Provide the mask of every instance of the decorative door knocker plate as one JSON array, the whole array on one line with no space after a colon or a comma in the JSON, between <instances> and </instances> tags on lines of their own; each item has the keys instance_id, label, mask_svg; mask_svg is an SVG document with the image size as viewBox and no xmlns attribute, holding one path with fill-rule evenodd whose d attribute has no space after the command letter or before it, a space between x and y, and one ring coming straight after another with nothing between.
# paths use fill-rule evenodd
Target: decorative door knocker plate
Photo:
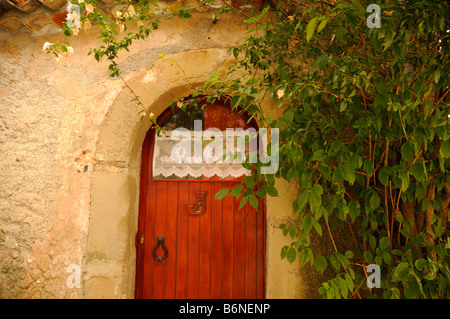
<instances>
[{"instance_id":1,"label":"decorative door knocker plate","mask_svg":"<svg viewBox=\"0 0 450 319\"><path fill-rule=\"evenodd\" d=\"M204 190L196 192L197 198L197 202L190 202L186 204L186 207L189 214L200 215L204 213L206 209L206 196L208 192Z\"/></svg>"}]
</instances>

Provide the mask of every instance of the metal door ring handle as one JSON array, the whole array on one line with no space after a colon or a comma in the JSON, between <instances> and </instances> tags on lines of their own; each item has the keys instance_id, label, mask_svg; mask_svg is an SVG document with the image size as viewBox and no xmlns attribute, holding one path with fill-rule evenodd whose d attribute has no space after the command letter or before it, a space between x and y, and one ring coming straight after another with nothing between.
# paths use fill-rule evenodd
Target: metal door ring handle
<instances>
[{"instance_id":1,"label":"metal door ring handle","mask_svg":"<svg viewBox=\"0 0 450 319\"><path fill-rule=\"evenodd\" d=\"M163 261L163 260L167 259L168 255L168 251L164 245L164 236L161 235L157 237L157 244L152 252L152 255L155 260L159 262ZM156 255L156 251L161 244L161 246L164 252L164 256L162 257L157 257Z\"/></svg>"}]
</instances>

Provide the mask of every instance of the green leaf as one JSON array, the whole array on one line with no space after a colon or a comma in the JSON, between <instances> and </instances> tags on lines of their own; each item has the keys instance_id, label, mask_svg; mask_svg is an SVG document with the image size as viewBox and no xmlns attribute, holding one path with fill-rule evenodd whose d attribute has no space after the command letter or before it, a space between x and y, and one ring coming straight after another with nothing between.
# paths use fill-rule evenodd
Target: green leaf
<instances>
[{"instance_id":1,"label":"green leaf","mask_svg":"<svg viewBox=\"0 0 450 319\"><path fill-rule=\"evenodd\" d=\"M355 174L354 170L349 169L347 166L344 166L343 169L343 175L344 179L350 183L350 185L353 185L354 182L356 177L355 178Z\"/></svg>"},{"instance_id":2,"label":"green leaf","mask_svg":"<svg viewBox=\"0 0 450 319\"><path fill-rule=\"evenodd\" d=\"M243 185L241 184L236 185L232 190L231 193L236 199L239 198L242 193L243 187Z\"/></svg>"},{"instance_id":3,"label":"green leaf","mask_svg":"<svg viewBox=\"0 0 450 319\"><path fill-rule=\"evenodd\" d=\"M441 70L438 68L435 73L434 76L434 80L436 84L438 83L441 76Z\"/></svg>"},{"instance_id":4,"label":"green leaf","mask_svg":"<svg viewBox=\"0 0 450 319\"><path fill-rule=\"evenodd\" d=\"M324 159L326 156L325 151L323 149L319 149L321 150L318 150L314 152L312 160L314 161L318 161Z\"/></svg>"},{"instance_id":5,"label":"green leaf","mask_svg":"<svg viewBox=\"0 0 450 319\"><path fill-rule=\"evenodd\" d=\"M249 202L252 207L256 210L258 207L258 202L259 204L257 197L253 195L250 195L249 198Z\"/></svg>"},{"instance_id":6,"label":"green leaf","mask_svg":"<svg viewBox=\"0 0 450 319\"><path fill-rule=\"evenodd\" d=\"M440 150L440 152L443 156L445 158L449 158L450 156L450 138L448 139L442 143Z\"/></svg>"},{"instance_id":7,"label":"green leaf","mask_svg":"<svg viewBox=\"0 0 450 319\"><path fill-rule=\"evenodd\" d=\"M297 231L295 227L290 227L289 230L289 234L291 237L291 239L294 239L297 235Z\"/></svg>"},{"instance_id":8,"label":"green leaf","mask_svg":"<svg viewBox=\"0 0 450 319\"><path fill-rule=\"evenodd\" d=\"M299 258L301 263L301 265L305 265L309 260L313 258L313 256L312 252L310 248L304 248L306 249L302 249L299 254ZM314 260L311 260L311 265L313 261Z\"/></svg>"},{"instance_id":9,"label":"green leaf","mask_svg":"<svg viewBox=\"0 0 450 319\"><path fill-rule=\"evenodd\" d=\"M421 290L422 288L420 283L416 277L414 276L408 276L404 282L403 281L405 294L406 299L411 299L417 296L417 295Z\"/></svg>"},{"instance_id":10,"label":"green leaf","mask_svg":"<svg viewBox=\"0 0 450 319\"><path fill-rule=\"evenodd\" d=\"M319 188L314 187L314 188L310 193L309 200L311 211L315 213L318 211L322 203L322 199Z\"/></svg>"},{"instance_id":11,"label":"green leaf","mask_svg":"<svg viewBox=\"0 0 450 319\"><path fill-rule=\"evenodd\" d=\"M408 188L409 186L409 175L407 171L400 171L399 173L399 177L401 180L401 189L404 193Z\"/></svg>"},{"instance_id":12,"label":"green leaf","mask_svg":"<svg viewBox=\"0 0 450 319\"><path fill-rule=\"evenodd\" d=\"M385 166L380 170L378 174L378 178L380 181L384 186L388 186L389 182L389 175L390 175L388 171L388 167Z\"/></svg>"},{"instance_id":13,"label":"green leaf","mask_svg":"<svg viewBox=\"0 0 450 319\"><path fill-rule=\"evenodd\" d=\"M380 239L380 248L384 250L389 247L389 238L385 236Z\"/></svg>"},{"instance_id":14,"label":"green leaf","mask_svg":"<svg viewBox=\"0 0 450 319\"><path fill-rule=\"evenodd\" d=\"M415 261L415 267L420 271L422 271L424 267L427 267L428 265L428 261L425 260L421 258Z\"/></svg>"},{"instance_id":15,"label":"green leaf","mask_svg":"<svg viewBox=\"0 0 450 319\"><path fill-rule=\"evenodd\" d=\"M322 20L318 26L317 30L318 34L321 30L323 30L326 25L328 21L329 20Z\"/></svg>"},{"instance_id":16,"label":"green leaf","mask_svg":"<svg viewBox=\"0 0 450 319\"><path fill-rule=\"evenodd\" d=\"M410 169L410 172L414 177L417 181L421 181L425 174L425 168L423 162L417 162L413 164Z\"/></svg>"},{"instance_id":17,"label":"green leaf","mask_svg":"<svg viewBox=\"0 0 450 319\"><path fill-rule=\"evenodd\" d=\"M264 188L267 194L272 197L278 197L278 191L275 187L271 186L265 186L265 188Z\"/></svg>"},{"instance_id":18,"label":"green leaf","mask_svg":"<svg viewBox=\"0 0 450 319\"><path fill-rule=\"evenodd\" d=\"M353 280L350 275L346 273L345 275L345 279L349 290L351 291L349 292L353 292L354 284Z\"/></svg>"},{"instance_id":19,"label":"green leaf","mask_svg":"<svg viewBox=\"0 0 450 319\"><path fill-rule=\"evenodd\" d=\"M281 250L281 259L284 259L285 258L290 247L288 246L284 246Z\"/></svg>"},{"instance_id":20,"label":"green leaf","mask_svg":"<svg viewBox=\"0 0 450 319\"><path fill-rule=\"evenodd\" d=\"M244 181L245 185L249 188L252 189L254 186L254 180L253 176L249 176L245 178Z\"/></svg>"},{"instance_id":21,"label":"green leaf","mask_svg":"<svg viewBox=\"0 0 450 319\"><path fill-rule=\"evenodd\" d=\"M320 224L315 220L313 220L313 225L315 229L320 236L322 236L322 229Z\"/></svg>"},{"instance_id":22,"label":"green leaf","mask_svg":"<svg viewBox=\"0 0 450 319\"><path fill-rule=\"evenodd\" d=\"M392 272L392 281L394 282L398 282L402 281L410 275L410 270L407 263L403 262L402 262L397 265L397 266Z\"/></svg>"},{"instance_id":23,"label":"green leaf","mask_svg":"<svg viewBox=\"0 0 450 319\"><path fill-rule=\"evenodd\" d=\"M320 255L316 257L315 264L314 264L316 269L320 272L323 273L327 266L327 262L325 257L321 255Z\"/></svg>"},{"instance_id":24,"label":"green leaf","mask_svg":"<svg viewBox=\"0 0 450 319\"><path fill-rule=\"evenodd\" d=\"M304 191L298 195L297 203L299 210L303 210L309 198L309 193L308 191Z\"/></svg>"},{"instance_id":25,"label":"green leaf","mask_svg":"<svg viewBox=\"0 0 450 319\"><path fill-rule=\"evenodd\" d=\"M372 263L373 259L373 256L371 252L366 250L365 252L364 250L363 256L366 261L366 262L371 263Z\"/></svg>"},{"instance_id":26,"label":"green leaf","mask_svg":"<svg viewBox=\"0 0 450 319\"><path fill-rule=\"evenodd\" d=\"M306 215L303 220L303 229L305 234L308 234L310 231L312 227L313 219L311 215Z\"/></svg>"},{"instance_id":27,"label":"green leaf","mask_svg":"<svg viewBox=\"0 0 450 319\"><path fill-rule=\"evenodd\" d=\"M380 203L380 199L379 195L375 192L373 192L370 198L370 206L372 210L374 210L379 207Z\"/></svg>"},{"instance_id":28,"label":"green leaf","mask_svg":"<svg viewBox=\"0 0 450 319\"><path fill-rule=\"evenodd\" d=\"M287 250L286 256L287 260L292 264L296 259L297 255L297 250L295 248L291 247Z\"/></svg>"},{"instance_id":29,"label":"green leaf","mask_svg":"<svg viewBox=\"0 0 450 319\"><path fill-rule=\"evenodd\" d=\"M310 20L306 28L307 36L306 35L307 42L309 42L313 35L318 21L317 22L317 18L314 18Z\"/></svg>"},{"instance_id":30,"label":"green leaf","mask_svg":"<svg viewBox=\"0 0 450 319\"><path fill-rule=\"evenodd\" d=\"M357 9L360 15L362 15L363 18L364 16L366 11L362 5L356 0L352 0L352 2L353 6Z\"/></svg>"},{"instance_id":31,"label":"green leaf","mask_svg":"<svg viewBox=\"0 0 450 319\"><path fill-rule=\"evenodd\" d=\"M357 220L356 219L360 214L360 205L356 200L352 200L349 204L349 213L353 221Z\"/></svg>"},{"instance_id":32,"label":"green leaf","mask_svg":"<svg viewBox=\"0 0 450 319\"><path fill-rule=\"evenodd\" d=\"M229 189L228 188L225 188L221 189L217 194L216 192L215 199L216 199L220 200L224 198L229 192Z\"/></svg>"},{"instance_id":33,"label":"green leaf","mask_svg":"<svg viewBox=\"0 0 450 319\"><path fill-rule=\"evenodd\" d=\"M412 163L414 159L414 150L412 144L408 141L401 146L401 153L403 158L410 163Z\"/></svg>"},{"instance_id":34,"label":"green leaf","mask_svg":"<svg viewBox=\"0 0 450 319\"><path fill-rule=\"evenodd\" d=\"M240 202L239 205L238 210L241 210L248 200L249 198L249 196L243 196L243 197Z\"/></svg>"},{"instance_id":35,"label":"green leaf","mask_svg":"<svg viewBox=\"0 0 450 319\"><path fill-rule=\"evenodd\" d=\"M334 253L336 257L339 261L346 269L350 266L350 262L347 257L339 253L336 252Z\"/></svg>"},{"instance_id":36,"label":"green leaf","mask_svg":"<svg viewBox=\"0 0 450 319\"><path fill-rule=\"evenodd\" d=\"M373 166L372 161L371 161L367 159L364 162L364 169L365 171L369 176L372 175L373 171Z\"/></svg>"},{"instance_id":37,"label":"green leaf","mask_svg":"<svg viewBox=\"0 0 450 319\"><path fill-rule=\"evenodd\" d=\"M374 236L370 236L369 239L369 244L372 250L374 251L376 247L376 240Z\"/></svg>"}]
</instances>

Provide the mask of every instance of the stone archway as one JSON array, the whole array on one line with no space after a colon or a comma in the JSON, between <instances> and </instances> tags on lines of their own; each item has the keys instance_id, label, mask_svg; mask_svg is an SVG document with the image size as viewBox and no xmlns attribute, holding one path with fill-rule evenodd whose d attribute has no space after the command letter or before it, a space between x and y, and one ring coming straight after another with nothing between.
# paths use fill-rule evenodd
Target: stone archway
<instances>
[{"instance_id":1,"label":"stone archway","mask_svg":"<svg viewBox=\"0 0 450 319\"><path fill-rule=\"evenodd\" d=\"M117 96L114 102L107 111L98 136L96 159L91 185L91 204L86 254L83 263L84 298L134 298L135 259L135 235L137 231L141 150L145 135L150 126L149 120L140 121L140 107L131 101L133 97L128 89L123 89ZM158 115L169 105L173 98L183 97L192 93L185 80L179 74L179 69L166 60L160 60L155 63L152 68L126 81L147 107L146 112ZM173 57L180 66L186 67L185 71L193 88L201 84L215 71L225 71L230 62L224 49L207 49L178 53Z\"/></svg>"},{"instance_id":2,"label":"stone archway","mask_svg":"<svg viewBox=\"0 0 450 319\"><path fill-rule=\"evenodd\" d=\"M96 147L95 166L92 174L91 187L91 200L86 252L83 259L83 298L134 298L136 262L135 237L138 225L139 194L141 150L146 133L150 126L150 122L140 120L140 107L131 101L133 97L127 89L122 89L106 112L105 117L100 128ZM290 203L297 195L296 188L278 180L280 197L267 199L266 298L301 298L305 294L298 265L292 266L279 258L280 250L288 241L277 228L280 223L293 216ZM163 112L174 98L179 98L192 94L193 90L187 86L187 82L178 68L166 60L159 60L147 71L129 77L126 80L147 107L146 114L153 113L157 116ZM226 73L228 67L233 61L224 49L205 49L179 53L172 57L184 70L192 87L203 84L213 72Z\"/></svg>"}]
</instances>

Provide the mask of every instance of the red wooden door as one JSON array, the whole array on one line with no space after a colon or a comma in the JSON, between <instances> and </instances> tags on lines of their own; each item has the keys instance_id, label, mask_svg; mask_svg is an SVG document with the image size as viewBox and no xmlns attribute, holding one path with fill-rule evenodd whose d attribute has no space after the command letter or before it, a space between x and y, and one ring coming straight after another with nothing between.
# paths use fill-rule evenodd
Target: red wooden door
<instances>
[{"instance_id":1,"label":"red wooden door","mask_svg":"<svg viewBox=\"0 0 450 319\"><path fill-rule=\"evenodd\" d=\"M236 185L242 182L242 178L226 179L221 178L179 179L155 178L152 173L153 168L155 135L154 130L150 130L144 142L142 156L140 207L138 232L136 240L137 250L136 298L227 299L264 298L265 238L265 205L261 202L257 211L248 204L238 211L239 200L232 196L227 196L222 200L214 199L215 194L224 187L231 189ZM218 125L226 125L220 108L209 106L209 111L205 118L205 126ZM200 214L189 213L185 204L198 201L199 190L206 191L204 212ZM172 113L168 111L158 119L162 122ZM163 236L164 241L158 245L158 236ZM159 262L157 257L166 259Z\"/></svg>"}]
</instances>

